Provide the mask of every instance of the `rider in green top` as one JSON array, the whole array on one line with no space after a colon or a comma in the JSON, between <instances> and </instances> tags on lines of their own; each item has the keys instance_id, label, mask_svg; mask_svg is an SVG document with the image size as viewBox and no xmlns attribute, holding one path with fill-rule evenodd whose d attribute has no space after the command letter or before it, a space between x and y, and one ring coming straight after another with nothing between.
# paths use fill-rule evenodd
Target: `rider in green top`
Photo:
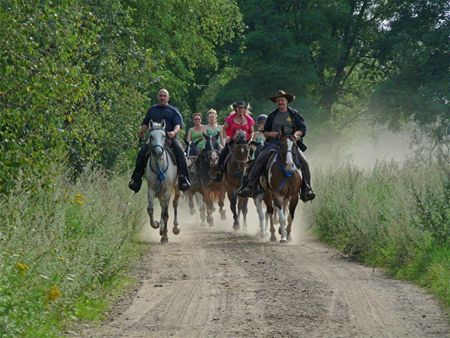
<instances>
[{"instance_id":1,"label":"rider in green top","mask_svg":"<svg viewBox=\"0 0 450 338\"><path fill-rule=\"evenodd\" d=\"M188 141L196 143L199 150L203 150L205 146L205 142L206 142L203 136L204 128L204 127L201 123L201 114L199 113L194 113L193 116L194 127L193 127L188 130L187 139Z\"/></svg>"},{"instance_id":2,"label":"rider in green top","mask_svg":"<svg viewBox=\"0 0 450 338\"><path fill-rule=\"evenodd\" d=\"M205 134L212 137L216 138L217 141L220 147L224 146L223 145L222 128L222 126L218 125L217 122L217 114L216 110L212 109L211 108L208 112L208 125L205 126Z\"/></svg>"}]
</instances>

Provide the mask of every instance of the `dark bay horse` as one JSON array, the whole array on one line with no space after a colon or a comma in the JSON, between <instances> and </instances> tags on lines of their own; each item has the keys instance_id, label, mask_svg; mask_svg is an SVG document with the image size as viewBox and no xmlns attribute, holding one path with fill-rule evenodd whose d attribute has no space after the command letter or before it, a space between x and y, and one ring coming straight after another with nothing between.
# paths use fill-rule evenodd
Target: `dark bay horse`
<instances>
[{"instance_id":1,"label":"dark bay horse","mask_svg":"<svg viewBox=\"0 0 450 338\"><path fill-rule=\"evenodd\" d=\"M233 224L233 229L238 230L240 226L239 220L241 212L243 216L243 223L245 228L247 225L246 218L248 210L248 197L242 197L238 196L237 191L241 183L241 180L247 165L249 159L250 143L246 141L246 136L245 132L238 132L233 140L232 144L226 145L230 147L230 153L226 162L224 179L227 195L230 202L230 208L233 214L234 223Z\"/></svg>"},{"instance_id":2,"label":"dark bay horse","mask_svg":"<svg viewBox=\"0 0 450 338\"><path fill-rule=\"evenodd\" d=\"M274 157L269 163L266 175L261 175L261 184L265 192L256 197L259 201L264 200L269 215L270 223L271 241L276 241L274 222L274 206L278 211L279 231L281 238L280 242L284 243L291 239L291 229L296 207L297 207L302 180L301 170L297 167L294 155L297 145L295 137L290 134L285 134L282 129L279 147ZM261 203L257 204L257 208L261 208Z\"/></svg>"},{"instance_id":3,"label":"dark bay horse","mask_svg":"<svg viewBox=\"0 0 450 338\"><path fill-rule=\"evenodd\" d=\"M191 185L190 189L185 192L185 195L188 199L189 212L193 216L195 213L194 199L196 201L200 212L200 218L203 224L206 219L206 208L202 201L201 195L196 186L198 183L196 180L196 175L195 168L194 164L200 152L198 145L199 141L196 142L192 141L188 141L185 139L184 141L186 145L184 152L187 160L188 165L188 169L190 173L191 181Z\"/></svg>"}]
</instances>

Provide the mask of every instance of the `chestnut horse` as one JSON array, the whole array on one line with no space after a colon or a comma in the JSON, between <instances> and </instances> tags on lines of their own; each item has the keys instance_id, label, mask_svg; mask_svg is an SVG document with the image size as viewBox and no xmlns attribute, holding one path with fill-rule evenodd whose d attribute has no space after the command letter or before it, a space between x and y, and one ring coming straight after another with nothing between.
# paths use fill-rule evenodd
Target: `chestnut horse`
<instances>
[{"instance_id":1,"label":"chestnut horse","mask_svg":"<svg viewBox=\"0 0 450 338\"><path fill-rule=\"evenodd\" d=\"M280 243L285 243L291 239L291 229L296 207L297 207L302 180L301 170L296 166L293 154L295 153L297 145L295 137L290 134L284 134L284 130L282 129L279 146L275 155L269 163L266 175L261 175L260 182L265 192L255 198L260 201L264 199L269 217L270 223L271 241L276 241L274 222L274 209L276 208L278 213L279 231L281 238ZM259 206L261 209L261 202Z\"/></svg>"}]
</instances>

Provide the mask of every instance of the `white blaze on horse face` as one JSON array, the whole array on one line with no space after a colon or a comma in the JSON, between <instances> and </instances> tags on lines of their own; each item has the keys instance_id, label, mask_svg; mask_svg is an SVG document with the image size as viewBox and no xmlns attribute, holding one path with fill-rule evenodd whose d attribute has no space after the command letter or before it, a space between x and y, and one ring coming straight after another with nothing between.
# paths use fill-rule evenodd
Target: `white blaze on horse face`
<instances>
[{"instance_id":1,"label":"white blaze on horse face","mask_svg":"<svg viewBox=\"0 0 450 338\"><path fill-rule=\"evenodd\" d=\"M287 139L287 145L286 164L286 168L289 170L293 170L294 168L293 156L292 155L293 141L289 139Z\"/></svg>"},{"instance_id":2,"label":"white blaze on horse face","mask_svg":"<svg viewBox=\"0 0 450 338\"><path fill-rule=\"evenodd\" d=\"M151 139L151 144L152 150L155 154L158 158L159 157L163 154L164 150L164 144L165 134L164 130L160 129L154 129L150 131Z\"/></svg>"}]
</instances>

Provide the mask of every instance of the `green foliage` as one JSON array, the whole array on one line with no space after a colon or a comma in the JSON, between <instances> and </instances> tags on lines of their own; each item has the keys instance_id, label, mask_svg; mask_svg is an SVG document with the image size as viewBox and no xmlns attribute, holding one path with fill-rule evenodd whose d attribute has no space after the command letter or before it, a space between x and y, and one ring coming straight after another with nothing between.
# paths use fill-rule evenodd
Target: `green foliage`
<instances>
[{"instance_id":1,"label":"green foliage","mask_svg":"<svg viewBox=\"0 0 450 338\"><path fill-rule=\"evenodd\" d=\"M80 1L66 0L54 2L40 1L7 0L0 5L0 48L2 55L0 66L0 193L11 190L20 171L26 177L42 176L52 162L66 161L73 177L79 175L86 167L95 166L112 169L118 159L135 147L136 129L149 105L148 95L153 96L160 87L165 86L171 91L174 103L179 104L183 109L188 108L189 96L188 91L195 87L196 75L207 76L217 69L219 63L215 48L233 39L240 30L241 18L237 5L230 0L178 2L165 2L163 7L158 1Z\"/></svg>"},{"instance_id":2,"label":"green foliage","mask_svg":"<svg viewBox=\"0 0 450 338\"><path fill-rule=\"evenodd\" d=\"M345 253L366 263L383 267L395 277L413 280L431 289L438 294L446 305L450 305L450 295L447 290L450 280L450 261L449 257L450 237L450 171L447 163L417 159L402 166L392 163L380 162L368 172L349 165L315 174L319 177L316 188L319 192L317 201L314 205L314 210L316 230L322 239L334 245Z\"/></svg>"},{"instance_id":3,"label":"green foliage","mask_svg":"<svg viewBox=\"0 0 450 338\"><path fill-rule=\"evenodd\" d=\"M135 199L129 203L125 197L129 194L125 177L108 177L100 172L92 172L83 175L76 185L69 185L59 178L50 191L40 190L31 195L19 190L11 194L0 202L0 217L2 221L0 236L0 337L41 337L56 336L66 320L71 320L75 318L86 319L87 306L98 314L105 309L105 299L104 290L117 289L125 284L116 277L127 271L130 263L143 251L144 247L132 242L132 237L141 221L143 199Z\"/></svg>"},{"instance_id":4,"label":"green foliage","mask_svg":"<svg viewBox=\"0 0 450 338\"><path fill-rule=\"evenodd\" d=\"M423 127L428 126L443 138L448 131L449 45L449 2L444 0L433 1L417 0L400 1L346 0L333 1L321 0L281 1L269 0L239 1L247 28L243 42L246 48L235 51L231 61L238 71L236 76L209 101L221 109L237 98L243 98L251 102L257 112L268 112L271 107L268 97L280 88L290 91L309 103L303 107L305 114L317 121L332 121L333 128L339 131L348 124L363 118L383 124L388 121L393 128L413 117ZM212 78L209 85L214 86L219 78Z\"/></svg>"}]
</instances>

